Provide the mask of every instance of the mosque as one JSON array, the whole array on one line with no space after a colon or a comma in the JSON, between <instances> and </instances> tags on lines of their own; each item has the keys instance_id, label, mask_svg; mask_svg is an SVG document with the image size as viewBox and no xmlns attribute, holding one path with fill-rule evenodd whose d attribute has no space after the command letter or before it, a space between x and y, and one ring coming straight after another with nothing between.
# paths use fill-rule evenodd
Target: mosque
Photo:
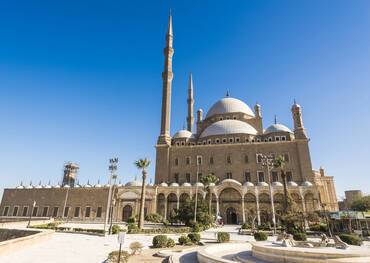
<instances>
[{"instance_id":1,"label":"mosque","mask_svg":"<svg viewBox=\"0 0 370 263\"><path fill-rule=\"evenodd\" d=\"M258 103L251 109L245 102L227 95L214 103L204 116L202 109L197 110L195 123L194 111L193 80L189 77L187 106L187 127L171 136L170 129L171 106L173 41L172 16L169 17L164 54L164 70L162 74L163 85L162 91L161 128L156 145L155 183L146 186L145 213L159 213L166 219L172 210L180 207L185 200L194 198L197 191L199 199L206 198L207 192L204 185L198 181L202 175L213 174L219 178L219 183L210 186L213 206L227 224L236 224L246 222L250 216L256 215L258 224L271 221L272 202L277 216L282 210L284 196L283 183L280 170L273 167L267 168L264 161L266 157L284 156L285 164L285 171L288 192L303 212L322 210L337 211L338 207L333 177L326 175L324 169L313 170L309 149L309 138L303 122L302 107L295 102L291 107L293 130L276 121L265 129L263 125L261 107ZM0 208L0 216L4 218L11 217L52 217L70 221L102 222L106 219L110 185L93 184L79 185L76 180L78 165L71 163L66 163L62 185L20 185L14 188L5 188ZM113 192L113 222L126 221L130 216L139 214L141 182L135 180L124 184L112 184Z\"/></svg>"}]
</instances>

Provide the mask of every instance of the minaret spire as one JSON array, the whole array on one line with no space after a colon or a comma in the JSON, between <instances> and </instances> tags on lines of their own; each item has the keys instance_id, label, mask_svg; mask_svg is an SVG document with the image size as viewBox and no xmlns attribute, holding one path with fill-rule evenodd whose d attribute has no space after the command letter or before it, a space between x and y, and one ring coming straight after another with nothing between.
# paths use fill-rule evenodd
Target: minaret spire
<instances>
[{"instance_id":1,"label":"minaret spire","mask_svg":"<svg viewBox=\"0 0 370 263\"><path fill-rule=\"evenodd\" d=\"M163 87L162 100L162 107L161 128L160 135L158 139L158 144L171 144L170 129L170 122L171 100L171 92L173 75L172 68L172 57L174 53L173 46L173 35L172 20L172 16L170 12L169 16L166 37L166 46L164 49L164 58L165 56L164 65L164 70L162 74Z\"/></svg>"},{"instance_id":2,"label":"minaret spire","mask_svg":"<svg viewBox=\"0 0 370 263\"><path fill-rule=\"evenodd\" d=\"M188 89L188 97L187 101L188 107L187 126L187 130L191 132L192 132L194 123L194 112L193 108L194 104L193 89L193 82L192 75L191 72L189 76Z\"/></svg>"}]
</instances>

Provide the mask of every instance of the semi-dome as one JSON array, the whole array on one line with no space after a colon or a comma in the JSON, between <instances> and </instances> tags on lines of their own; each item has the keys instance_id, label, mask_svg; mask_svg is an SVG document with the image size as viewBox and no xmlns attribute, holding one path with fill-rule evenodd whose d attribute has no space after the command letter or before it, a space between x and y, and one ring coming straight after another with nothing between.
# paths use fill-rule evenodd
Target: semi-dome
<instances>
[{"instance_id":1,"label":"semi-dome","mask_svg":"<svg viewBox=\"0 0 370 263\"><path fill-rule=\"evenodd\" d=\"M131 181L125 184L127 185L124 186L142 186L142 182L136 181L138 180L134 180L132 181Z\"/></svg>"},{"instance_id":2,"label":"semi-dome","mask_svg":"<svg viewBox=\"0 0 370 263\"><path fill-rule=\"evenodd\" d=\"M229 97L226 97L216 102L209 110L206 116L206 118L208 118L214 115L220 114L231 113L236 113L241 112L253 117L255 116L253 112L247 104L246 104L242 101L241 100Z\"/></svg>"},{"instance_id":3,"label":"semi-dome","mask_svg":"<svg viewBox=\"0 0 370 263\"><path fill-rule=\"evenodd\" d=\"M237 120L222 120L214 123L209 126L201 133L200 138L215 135L239 134L245 134L256 135L257 133L256 129L249 124L248 123Z\"/></svg>"},{"instance_id":4,"label":"semi-dome","mask_svg":"<svg viewBox=\"0 0 370 263\"><path fill-rule=\"evenodd\" d=\"M181 185L184 187L191 187L191 184L187 182L186 182Z\"/></svg>"},{"instance_id":5,"label":"semi-dome","mask_svg":"<svg viewBox=\"0 0 370 263\"><path fill-rule=\"evenodd\" d=\"M168 184L165 182L163 182L159 185L163 187L168 187Z\"/></svg>"},{"instance_id":6,"label":"semi-dome","mask_svg":"<svg viewBox=\"0 0 370 263\"><path fill-rule=\"evenodd\" d=\"M295 187L299 185L293 181L289 181L287 184L288 186Z\"/></svg>"},{"instance_id":7,"label":"semi-dome","mask_svg":"<svg viewBox=\"0 0 370 263\"><path fill-rule=\"evenodd\" d=\"M255 185L251 182L246 182L242 185L248 187L254 186Z\"/></svg>"},{"instance_id":8,"label":"semi-dome","mask_svg":"<svg viewBox=\"0 0 370 263\"><path fill-rule=\"evenodd\" d=\"M192 134L190 131L186 130L181 130L177 132L176 132L174 136L173 137L174 139L179 138L189 138L193 135Z\"/></svg>"},{"instance_id":9,"label":"semi-dome","mask_svg":"<svg viewBox=\"0 0 370 263\"><path fill-rule=\"evenodd\" d=\"M312 183L308 181L304 181L301 185L301 186L308 187L312 186L313 184Z\"/></svg>"},{"instance_id":10,"label":"semi-dome","mask_svg":"<svg viewBox=\"0 0 370 263\"><path fill-rule=\"evenodd\" d=\"M265 182L260 182L259 181L258 186L262 186L265 187L269 185Z\"/></svg>"},{"instance_id":11,"label":"semi-dome","mask_svg":"<svg viewBox=\"0 0 370 263\"><path fill-rule=\"evenodd\" d=\"M229 183L238 184L236 185L241 185L241 183L233 179L227 178L228 179L224 179L221 183L222 184Z\"/></svg>"},{"instance_id":12,"label":"semi-dome","mask_svg":"<svg viewBox=\"0 0 370 263\"><path fill-rule=\"evenodd\" d=\"M292 133L292 132L289 128L282 124L273 124L267 128L264 132L266 134L278 132L287 132Z\"/></svg>"},{"instance_id":13,"label":"semi-dome","mask_svg":"<svg viewBox=\"0 0 370 263\"><path fill-rule=\"evenodd\" d=\"M203 187L204 187L204 184L200 182L198 182L194 184L194 186Z\"/></svg>"},{"instance_id":14,"label":"semi-dome","mask_svg":"<svg viewBox=\"0 0 370 263\"><path fill-rule=\"evenodd\" d=\"M284 185L280 182L279 182L275 181L277 182L272 182L272 185L275 186L281 187Z\"/></svg>"},{"instance_id":15,"label":"semi-dome","mask_svg":"<svg viewBox=\"0 0 370 263\"><path fill-rule=\"evenodd\" d=\"M174 182L169 185L172 187L179 187L179 184L175 182Z\"/></svg>"}]
</instances>

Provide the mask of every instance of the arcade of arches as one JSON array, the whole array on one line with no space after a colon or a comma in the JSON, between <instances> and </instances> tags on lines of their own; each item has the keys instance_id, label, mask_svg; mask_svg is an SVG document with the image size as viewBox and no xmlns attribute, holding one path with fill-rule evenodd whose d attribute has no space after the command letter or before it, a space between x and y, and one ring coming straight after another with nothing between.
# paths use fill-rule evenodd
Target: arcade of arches
<instances>
[{"instance_id":1,"label":"arcade of arches","mask_svg":"<svg viewBox=\"0 0 370 263\"><path fill-rule=\"evenodd\" d=\"M254 220L259 224L271 222L272 216L271 202L268 187L247 187L232 183L216 185L211 189L212 195L212 207L223 220L227 224L240 224L244 222L250 222ZM177 209L189 199L195 199L195 187L187 187L186 191L182 189L170 187L158 187L154 193L149 187L146 197L145 208L145 212L161 214L165 219L169 217L171 211ZM300 187L296 189L288 189L292 198L302 211L312 211L320 209L318 194L312 188L304 189ZM138 215L140 201L138 192L138 198L130 200L119 199L121 210L120 217L125 222L131 215ZM279 222L279 216L283 208L284 197L282 188L273 188L273 199L277 222ZM198 200L207 198L208 192L203 190L203 188L198 188Z\"/></svg>"}]
</instances>

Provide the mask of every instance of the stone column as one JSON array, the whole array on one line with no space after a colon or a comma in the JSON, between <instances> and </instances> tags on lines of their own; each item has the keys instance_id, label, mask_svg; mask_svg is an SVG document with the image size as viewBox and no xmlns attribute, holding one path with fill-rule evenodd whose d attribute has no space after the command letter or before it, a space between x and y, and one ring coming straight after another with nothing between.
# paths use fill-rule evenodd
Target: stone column
<instances>
[{"instance_id":1,"label":"stone column","mask_svg":"<svg viewBox=\"0 0 370 263\"><path fill-rule=\"evenodd\" d=\"M151 212L153 213L157 213L157 200L158 190L158 186L155 187L154 202L153 209L151 210L155 210Z\"/></svg>"},{"instance_id":2,"label":"stone column","mask_svg":"<svg viewBox=\"0 0 370 263\"><path fill-rule=\"evenodd\" d=\"M245 223L246 222L245 211L244 196L243 196L241 200L242 202L242 222Z\"/></svg>"},{"instance_id":3,"label":"stone column","mask_svg":"<svg viewBox=\"0 0 370 263\"><path fill-rule=\"evenodd\" d=\"M302 188L299 189L301 199L302 201L302 207L303 213L306 213L306 210L305 201ZM304 218L304 223L305 229L308 229L309 228L308 223L306 218Z\"/></svg>"},{"instance_id":4,"label":"stone column","mask_svg":"<svg viewBox=\"0 0 370 263\"><path fill-rule=\"evenodd\" d=\"M167 198L167 194L165 197L165 202L164 217L165 221L167 218L167 204L168 206L167 202L168 204Z\"/></svg>"},{"instance_id":5,"label":"stone column","mask_svg":"<svg viewBox=\"0 0 370 263\"><path fill-rule=\"evenodd\" d=\"M260 214L259 199L259 192L257 187L255 187L256 202L257 216L257 225L259 226L261 223Z\"/></svg>"},{"instance_id":6,"label":"stone column","mask_svg":"<svg viewBox=\"0 0 370 263\"><path fill-rule=\"evenodd\" d=\"M216 216L219 216L220 213L219 208L219 198L217 194L216 197Z\"/></svg>"},{"instance_id":7,"label":"stone column","mask_svg":"<svg viewBox=\"0 0 370 263\"><path fill-rule=\"evenodd\" d=\"M177 202L176 206L178 210L180 205L180 199L179 201L180 196L178 194L177 196Z\"/></svg>"}]
</instances>

